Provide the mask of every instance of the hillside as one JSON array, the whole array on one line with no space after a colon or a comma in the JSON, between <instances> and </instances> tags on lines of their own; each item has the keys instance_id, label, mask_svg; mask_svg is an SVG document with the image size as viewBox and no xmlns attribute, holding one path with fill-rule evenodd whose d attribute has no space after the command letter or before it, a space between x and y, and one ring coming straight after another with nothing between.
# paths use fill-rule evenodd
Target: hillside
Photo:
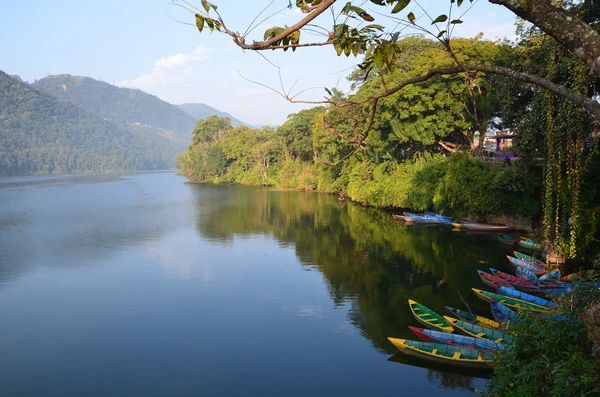
<instances>
[{"instance_id":1,"label":"hillside","mask_svg":"<svg viewBox=\"0 0 600 397\"><path fill-rule=\"evenodd\" d=\"M109 171L159 169L172 166L174 158L180 149L178 144L168 137L148 133L141 128L134 128L102 118L67 101L61 101L50 95L42 92L0 71L0 174L47 173L66 173L92 171Z\"/></svg>"},{"instance_id":2,"label":"hillside","mask_svg":"<svg viewBox=\"0 0 600 397\"><path fill-rule=\"evenodd\" d=\"M139 90L119 87L87 77L75 76L66 74L45 77L34 82L32 86L57 98L69 101L80 107L101 117L133 125L141 125L149 127L155 131L170 131L172 139L183 142L182 150L186 147L191 137L191 133L197 120L179 108L154 96Z\"/></svg>"},{"instance_id":3,"label":"hillside","mask_svg":"<svg viewBox=\"0 0 600 397\"><path fill-rule=\"evenodd\" d=\"M202 120L214 115L221 117L231 118L232 126L238 126L242 125L250 127L254 127L232 116L228 113L220 111L205 104L201 103L188 103L179 105L179 109L180 108L196 120Z\"/></svg>"}]
</instances>

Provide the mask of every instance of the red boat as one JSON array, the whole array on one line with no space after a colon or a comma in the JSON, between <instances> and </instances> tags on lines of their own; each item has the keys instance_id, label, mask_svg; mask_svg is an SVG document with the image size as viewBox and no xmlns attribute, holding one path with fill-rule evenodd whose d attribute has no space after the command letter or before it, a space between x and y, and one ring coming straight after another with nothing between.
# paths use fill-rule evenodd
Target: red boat
<instances>
[{"instance_id":1,"label":"red boat","mask_svg":"<svg viewBox=\"0 0 600 397\"><path fill-rule=\"evenodd\" d=\"M490 270L495 277L502 279L511 284L513 287L525 292L540 292L541 288L534 284L522 279L517 277L500 271L490 267Z\"/></svg>"},{"instance_id":2,"label":"red boat","mask_svg":"<svg viewBox=\"0 0 600 397\"><path fill-rule=\"evenodd\" d=\"M479 275L483 283L495 289L496 289L500 286L504 286L508 288L514 288L514 286L507 281L501 278L491 274L485 272L480 270L478 270Z\"/></svg>"}]
</instances>

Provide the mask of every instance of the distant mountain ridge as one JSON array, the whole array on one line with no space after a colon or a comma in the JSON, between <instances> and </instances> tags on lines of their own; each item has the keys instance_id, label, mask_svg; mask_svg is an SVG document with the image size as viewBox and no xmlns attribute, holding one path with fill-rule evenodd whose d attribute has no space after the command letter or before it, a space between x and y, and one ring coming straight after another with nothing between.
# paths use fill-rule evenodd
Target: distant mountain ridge
<instances>
[{"instance_id":1,"label":"distant mountain ridge","mask_svg":"<svg viewBox=\"0 0 600 397\"><path fill-rule=\"evenodd\" d=\"M167 136L146 133L142 128L135 128L105 119L83 109L70 102L60 100L0 71L0 174L55 173L165 169L173 166L174 158L181 149L179 145Z\"/></svg>"},{"instance_id":2,"label":"distant mountain ridge","mask_svg":"<svg viewBox=\"0 0 600 397\"><path fill-rule=\"evenodd\" d=\"M218 110L207 105L203 103L186 103L178 106L180 108L196 120L202 120L214 115L222 117L230 118L232 123L234 127L243 125L254 128L255 126L250 125L234 117L228 113Z\"/></svg>"}]
</instances>

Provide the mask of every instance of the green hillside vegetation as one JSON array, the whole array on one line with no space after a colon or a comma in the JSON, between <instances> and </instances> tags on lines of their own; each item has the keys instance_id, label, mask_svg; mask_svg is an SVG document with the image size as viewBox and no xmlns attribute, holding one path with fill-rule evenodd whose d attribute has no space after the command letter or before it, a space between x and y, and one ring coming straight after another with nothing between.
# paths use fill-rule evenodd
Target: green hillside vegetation
<instances>
[{"instance_id":1,"label":"green hillside vegetation","mask_svg":"<svg viewBox=\"0 0 600 397\"><path fill-rule=\"evenodd\" d=\"M216 116L230 119L232 126L244 126L253 127L249 125L225 112L220 111L205 104L201 103L187 103L185 104L179 105L179 108L194 118L196 121L205 119L211 116Z\"/></svg>"},{"instance_id":2,"label":"green hillside vegetation","mask_svg":"<svg viewBox=\"0 0 600 397\"><path fill-rule=\"evenodd\" d=\"M119 87L87 77L75 76L67 74L63 74L45 77L33 83L33 87L60 99L69 101L80 107L101 117L130 124L138 123L143 125L173 132L170 135L177 141L184 141L183 151L189 140L189 134L192 130L197 120L179 108L154 96L139 90Z\"/></svg>"},{"instance_id":3,"label":"green hillside vegetation","mask_svg":"<svg viewBox=\"0 0 600 397\"><path fill-rule=\"evenodd\" d=\"M111 171L165 169L171 166L179 148L173 140L153 134L148 134L141 128L132 129L123 124L106 120L69 102L59 100L11 77L0 71L0 174L55 173L69 173L95 171Z\"/></svg>"}]
</instances>

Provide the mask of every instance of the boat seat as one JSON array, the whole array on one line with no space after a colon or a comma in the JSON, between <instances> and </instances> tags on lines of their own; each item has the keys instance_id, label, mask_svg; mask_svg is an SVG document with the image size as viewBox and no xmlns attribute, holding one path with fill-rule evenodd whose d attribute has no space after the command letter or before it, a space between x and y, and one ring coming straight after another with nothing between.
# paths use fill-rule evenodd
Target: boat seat
<instances>
[{"instance_id":1,"label":"boat seat","mask_svg":"<svg viewBox=\"0 0 600 397\"><path fill-rule=\"evenodd\" d=\"M458 351L456 352L455 352L452 358L455 360L458 360L460 358L461 354L462 353Z\"/></svg>"},{"instance_id":2,"label":"boat seat","mask_svg":"<svg viewBox=\"0 0 600 397\"><path fill-rule=\"evenodd\" d=\"M432 354L436 355L435 354L437 353L438 349L436 348L434 348L431 353Z\"/></svg>"},{"instance_id":3,"label":"boat seat","mask_svg":"<svg viewBox=\"0 0 600 397\"><path fill-rule=\"evenodd\" d=\"M485 332L483 332L476 334L475 337L480 338L483 336L487 335L486 334Z\"/></svg>"}]
</instances>

